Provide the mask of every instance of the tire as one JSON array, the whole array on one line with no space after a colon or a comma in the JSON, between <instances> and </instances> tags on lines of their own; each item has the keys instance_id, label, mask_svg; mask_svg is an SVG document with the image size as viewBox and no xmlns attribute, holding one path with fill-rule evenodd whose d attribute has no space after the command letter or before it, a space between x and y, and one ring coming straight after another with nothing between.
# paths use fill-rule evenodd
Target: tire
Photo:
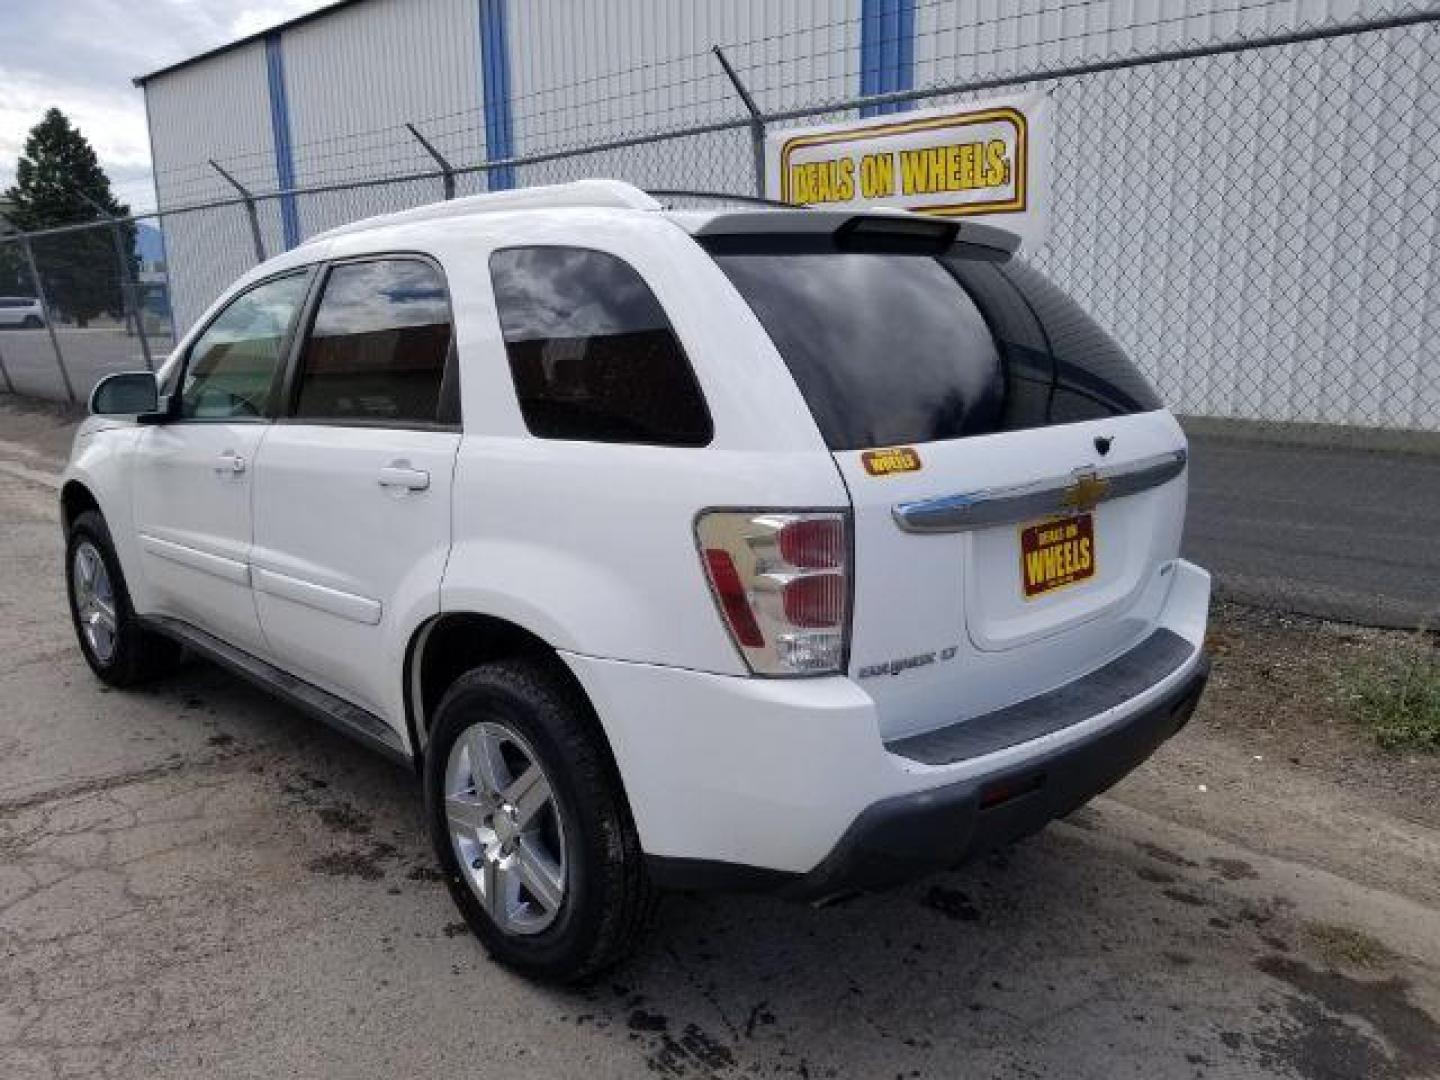
<instances>
[{"instance_id":1,"label":"tire","mask_svg":"<svg viewBox=\"0 0 1440 1080\"><path fill-rule=\"evenodd\" d=\"M455 903L492 958L526 976L550 982L573 983L594 976L627 957L645 931L655 906L655 893L645 873L639 841L618 776L583 693L549 665L529 658L483 664L457 679L439 705L424 763L426 809L434 847Z\"/></svg>"},{"instance_id":2,"label":"tire","mask_svg":"<svg viewBox=\"0 0 1440 1080\"><path fill-rule=\"evenodd\" d=\"M34 329L40 328L43 324L42 320L37 316L33 315L27 315L22 324L23 328Z\"/></svg>"},{"instance_id":3,"label":"tire","mask_svg":"<svg viewBox=\"0 0 1440 1080\"><path fill-rule=\"evenodd\" d=\"M106 684L121 688L147 682L175 668L182 652L175 642L145 629L135 615L108 529L102 516L92 509L78 514L68 532L66 550L66 584L72 621L82 653L92 670Z\"/></svg>"}]
</instances>

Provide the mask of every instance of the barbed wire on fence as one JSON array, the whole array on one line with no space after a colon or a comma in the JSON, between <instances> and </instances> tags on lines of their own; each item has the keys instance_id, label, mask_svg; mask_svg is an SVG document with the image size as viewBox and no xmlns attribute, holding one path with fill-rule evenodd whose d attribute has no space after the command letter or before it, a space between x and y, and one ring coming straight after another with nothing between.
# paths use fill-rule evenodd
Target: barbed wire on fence
<instances>
[{"instance_id":1,"label":"barbed wire on fence","mask_svg":"<svg viewBox=\"0 0 1440 1080\"><path fill-rule=\"evenodd\" d=\"M1436 221L1440 219L1440 12L1410 7L1368 21L1297 26L1266 36L1200 40L1124 55L1056 56L1049 65L950 78L895 92L776 104L807 83L762 82L769 97L756 98L749 76L764 66L704 54L725 93L708 119L634 127L617 137L606 124L572 124L502 161L451 158L472 110L318 140L296 149L310 182L285 191L259 185L264 170L232 169L240 155L206 164L211 191L230 173L245 191L128 218L162 228L167 264L129 284L133 316L81 331L47 315L45 333L0 336L0 360L8 386L52 372L79 396L95 373L137 364L136 326L157 357L230 281L283 246L281 203L291 202L304 236L359 218L483 190L492 171L509 170L522 185L610 174L644 186L763 193L755 167L755 136L801 124L851 118L880 105L947 105L993 91L1049 90L1055 104L1050 239L1030 256L1076 295L1128 347L1177 412L1232 421L1440 430L1440 373L1431 343L1440 339ZM8 252L29 249L33 295L40 295L60 238L110 225L88 222L0 238L0 276ZM1241 1L1216 10L1234 20L1276 5ZM367 138L372 151L352 176L342 161ZM732 86L720 58L732 63L738 82Z\"/></svg>"}]
</instances>

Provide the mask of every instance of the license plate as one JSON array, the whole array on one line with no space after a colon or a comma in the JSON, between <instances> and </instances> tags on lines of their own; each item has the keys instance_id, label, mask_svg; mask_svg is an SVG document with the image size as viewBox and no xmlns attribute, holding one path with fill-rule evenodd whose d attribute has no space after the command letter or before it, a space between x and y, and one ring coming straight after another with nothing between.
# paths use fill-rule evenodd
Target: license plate
<instances>
[{"instance_id":1,"label":"license plate","mask_svg":"<svg viewBox=\"0 0 1440 1080\"><path fill-rule=\"evenodd\" d=\"M1090 513L1067 517L1052 519L1022 527L1020 533L1021 580L1023 595L1027 600L1048 592L1094 577L1096 563L1093 518Z\"/></svg>"}]
</instances>

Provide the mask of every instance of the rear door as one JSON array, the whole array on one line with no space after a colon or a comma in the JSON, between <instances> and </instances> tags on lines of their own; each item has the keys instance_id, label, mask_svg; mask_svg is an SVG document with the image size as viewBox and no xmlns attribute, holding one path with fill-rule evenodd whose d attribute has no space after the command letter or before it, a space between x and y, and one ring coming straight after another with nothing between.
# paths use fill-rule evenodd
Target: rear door
<instances>
[{"instance_id":1,"label":"rear door","mask_svg":"<svg viewBox=\"0 0 1440 1080\"><path fill-rule=\"evenodd\" d=\"M374 713L393 716L400 689L398 676L407 630L438 610L439 587L450 545L452 473L461 436L450 307L440 267L416 256L389 256L342 262L330 267L320 287L310 326L285 392L286 406L261 450L256 467L253 578L261 625L271 650L289 670Z\"/></svg>"},{"instance_id":2,"label":"rear door","mask_svg":"<svg viewBox=\"0 0 1440 1080\"><path fill-rule=\"evenodd\" d=\"M1142 639L1157 615L1168 564L1177 555L1184 509L1184 441L1177 425L1107 335L1037 272L992 251L958 248L943 256L850 246L845 251L811 240L716 255L766 327L802 391L850 491L856 531L851 671L879 701L887 738L932 727L1036 695L1093 669Z\"/></svg>"}]
</instances>

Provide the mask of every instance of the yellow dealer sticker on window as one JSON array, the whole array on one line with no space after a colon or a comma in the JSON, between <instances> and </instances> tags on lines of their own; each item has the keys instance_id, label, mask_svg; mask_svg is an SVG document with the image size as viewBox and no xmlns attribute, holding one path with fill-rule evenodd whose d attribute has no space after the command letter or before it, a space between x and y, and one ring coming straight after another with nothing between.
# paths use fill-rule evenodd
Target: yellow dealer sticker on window
<instances>
[{"instance_id":1,"label":"yellow dealer sticker on window","mask_svg":"<svg viewBox=\"0 0 1440 1080\"><path fill-rule=\"evenodd\" d=\"M919 471L922 467L918 453L911 447L898 447L863 452L860 459L867 473L873 476L882 476L902 472Z\"/></svg>"}]
</instances>

